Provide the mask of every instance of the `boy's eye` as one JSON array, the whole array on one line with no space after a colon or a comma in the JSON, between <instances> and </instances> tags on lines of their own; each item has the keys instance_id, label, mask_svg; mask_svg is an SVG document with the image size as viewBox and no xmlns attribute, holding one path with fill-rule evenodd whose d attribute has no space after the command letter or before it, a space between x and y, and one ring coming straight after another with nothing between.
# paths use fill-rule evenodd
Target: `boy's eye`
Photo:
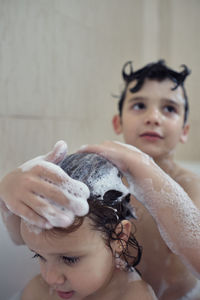
<instances>
[{"instance_id":1,"label":"boy's eye","mask_svg":"<svg viewBox=\"0 0 200 300\"><path fill-rule=\"evenodd\" d=\"M135 110L141 110L145 108L145 104L141 102L139 103L135 103L134 106L133 104L131 108Z\"/></svg>"},{"instance_id":2,"label":"boy's eye","mask_svg":"<svg viewBox=\"0 0 200 300\"><path fill-rule=\"evenodd\" d=\"M170 105L168 105L164 107L164 111L168 112L169 113L176 113L177 111L175 107Z\"/></svg>"},{"instance_id":3,"label":"boy's eye","mask_svg":"<svg viewBox=\"0 0 200 300\"><path fill-rule=\"evenodd\" d=\"M70 265L76 264L80 259L80 257L72 257L62 256L61 258L64 263Z\"/></svg>"}]
</instances>

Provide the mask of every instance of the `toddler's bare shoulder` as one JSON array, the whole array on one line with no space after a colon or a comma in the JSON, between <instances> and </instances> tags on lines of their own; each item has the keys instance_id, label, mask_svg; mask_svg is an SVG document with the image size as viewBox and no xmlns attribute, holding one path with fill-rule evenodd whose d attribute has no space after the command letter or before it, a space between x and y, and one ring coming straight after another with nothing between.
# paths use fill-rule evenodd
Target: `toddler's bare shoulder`
<instances>
[{"instance_id":1,"label":"toddler's bare shoulder","mask_svg":"<svg viewBox=\"0 0 200 300\"><path fill-rule=\"evenodd\" d=\"M49 289L47 285L42 278L40 274L39 274L34 277L34 278L30 280L24 289L22 293L22 300L42 300L40 299L46 300L48 296L49 292Z\"/></svg>"},{"instance_id":2,"label":"toddler's bare shoulder","mask_svg":"<svg viewBox=\"0 0 200 300\"><path fill-rule=\"evenodd\" d=\"M147 283L142 280L138 280L133 282L129 291L124 299L125 300L134 300L138 299L143 300L157 300L157 298L153 290Z\"/></svg>"}]
</instances>

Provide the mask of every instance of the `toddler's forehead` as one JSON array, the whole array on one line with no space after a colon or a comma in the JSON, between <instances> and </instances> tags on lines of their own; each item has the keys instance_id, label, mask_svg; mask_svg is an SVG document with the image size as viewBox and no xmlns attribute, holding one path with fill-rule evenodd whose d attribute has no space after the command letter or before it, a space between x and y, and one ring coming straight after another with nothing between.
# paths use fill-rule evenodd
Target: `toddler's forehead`
<instances>
[{"instance_id":1,"label":"toddler's forehead","mask_svg":"<svg viewBox=\"0 0 200 300\"><path fill-rule=\"evenodd\" d=\"M86 251L92 240L93 242L98 244L102 240L101 233L92 227L92 221L87 217L85 217L82 224L73 231L69 232L68 233L68 229L55 228L48 230L43 230L38 233L33 231L33 227L29 224L24 222L21 226L22 230L22 235L27 246L31 250L42 255L56 255L60 253L77 255L85 251Z\"/></svg>"}]
</instances>

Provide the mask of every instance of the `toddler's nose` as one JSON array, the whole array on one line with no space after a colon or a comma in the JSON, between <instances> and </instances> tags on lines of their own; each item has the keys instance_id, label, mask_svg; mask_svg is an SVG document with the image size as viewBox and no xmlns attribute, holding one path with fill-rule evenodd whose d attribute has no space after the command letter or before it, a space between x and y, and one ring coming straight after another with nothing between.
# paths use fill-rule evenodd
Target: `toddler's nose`
<instances>
[{"instance_id":1,"label":"toddler's nose","mask_svg":"<svg viewBox=\"0 0 200 300\"><path fill-rule=\"evenodd\" d=\"M64 275L59 268L52 265L53 266L46 266L45 270L42 272L41 272L44 279L50 286L55 286L64 284L65 280L65 276Z\"/></svg>"}]
</instances>

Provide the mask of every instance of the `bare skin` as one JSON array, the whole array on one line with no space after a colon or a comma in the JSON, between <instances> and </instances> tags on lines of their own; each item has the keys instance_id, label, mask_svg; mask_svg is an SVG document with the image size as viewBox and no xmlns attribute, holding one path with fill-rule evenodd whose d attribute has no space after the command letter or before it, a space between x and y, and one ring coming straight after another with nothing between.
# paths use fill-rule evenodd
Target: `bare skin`
<instances>
[{"instance_id":1,"label":"bare skin","mask_svg":"<svg viewBox=\"0 0 200 300\"><path fill-rule=\"evenodd\" d=\"M48 202L44 201L45 198L54 200L61 205L65 205L69 202L63 191L58 187L63 184L67 178L61 178L58 173L48 167L53 163L57 164L66 156L67 146L65 142L61 141L55 145L52 151L43 156L41 156L40 161L45 162L47 167L36 164L29 169L31 170L23 171L20 167L3 177L0 183L0 204L2 217L10 235L10 236L14 243L20 245L24 243L20 233L20 217L27 219L33 224L45 229L49 229L53 227L45 217L41 211L47 210L53 206ZM57 213L55 208L52 209Z\"/></svg>"},{"instance_id":2,"label":"bare skin","mask_svg":"<svg viewBox=\"0 0 200 300\"><path fill-rule=\"evenodd\" d=\"M140 277L136 272L131 273L115 268L115 262L114 253L119 252L121 243L117 241L113 241L110 248L106 245L101 232L95 230L90 226L90 222L86 217L82 225L76 230L72 232L63 234L47 232L33 233L25 222L21 222L22 235L28 247L38 256L41 274L32 279L25 288L22 295L22 300L62 300L61 292L70 294L65 298L73 300L83 300L81 299L96 300L106 299L113 300L119 300L123 299L128 300L134 299L149 300L153 300L157 299L152 290ZM128 238L131 227L130 221L123 220L123 227L124 241ZM93 243L90 242L92 238Z\"/></svg>"},{"instance_id":3,"label":"bare skin","mask_svg":"<svg viewBox=\"0 0 200 300\"><path fill-rule=\"evenodd\" d=\"M38 275L32 279L26 287L23 292L22 296L22 300L61 300L61 298L53 292L51 293L49 289L49 287L42 278L41 275ZM123 296L123 300L139 300L137 299L144 300L155 300L157 299L149 286L142 280L139 280L132 283L132 288L127 291L127 286L123 286L122 291L117 297L115 293L111 299L109 294L109 300L121 300ZM93 300L93 298L89 297L85 298L83 299ZM94 300L102 300L102 298L97 299L95 296ZM120 278L120 282L121 284L121 280ZM119 289L119 284L118 287Z\"/></svg>"},{"instance_id":4,"label":"bare skin","mask_svg":"<svg viewBox=\"0 0 200 300\"><path fill-rule=\"evenodd\" d=\"M143 256L140 264L138 268L141 272L143 279L149 283L154 289L159 299L180 299L198 284L198 280L192 273L196 275L200 269L200 258L196 255L200 246L200 237L195 239L195 243L191 244L192 241L189 229L183 237L179 238L185 226L184 215L185 211L182 210L183 215L177 215L175 209L180 209L183 203L179 203L183 194L187 203L192 203L191 199L187 195L178 184L170 180L171 185L167 186L168 192L170 196L170 200L173 198L175 188L180 189L180 198L175 196L172 202L166 197L162 197L162 201L159 206L157 201L161 201L158 191L162 189L164 183L169 177L166 178L166 175L150 158L147 164L147 159L144 154L128 149L124 146L111 142L106 142L101 145L95 146L88 146L83 151L95 152L104 156L118 166L125 174L130 174L135 187L142 186L142 194L135 189L138 199L142 199L142 204L132 197L132 203L135 208L138 219L135 223L137 229L135 235L138 240L143 247ZM153 189L149 189L148 185L143 185L144 173L146 178L152 178ZM194 181L199 180L197 176L190 173L185 173ZM200 222L200 215L198 207L194 206L197 212L197 222ZM194 218L192 216L187 223L188 226L193 223ZM200 299L199 295L195 295L192 299ZM167 238L164 233L165 231L169 232ZM169 247L176 252L177 256L171 251ZM186 212L191 208L186 205ZM147 197L143 197L146 191ZM191 214L194 214L192 209ZM151 216L148 212L151 211ZM161 231L159 233L158 227ZM144 207L148 207L148 210Z\"/></svg>"},{"instance_id":5,"label":"bare skin","mask_svg":"<svg viewBox=\"0 0 200 300\"><path fill-rule=\"evenodd\" d=\"M141 186L144 192L137 195L133 193L142 204L133 198L132 202L138 216L136 237L143 246L143 258L140 265L140 269L144 279L152 285L159 299L179 299L192 290L199 281L196 277L200 277L200 257L198 257L200 237L198 226L200 222L199 214L200 202L200 177L180 167L174 161L174 155L177 144L186 142L190 125L183 123L184 117L184 99L181 87L171 91L174 83L169 80L161 81L147 80L140 91L133 93L128 89L134 86L136 82L131 82L128 88L124 102L121 116L117 115L113 117L113 126L116 134L123 134L125 142L138 148L152 157L158 166L149 161L150 169L142 163L142 159L137 152L129 154L127 149L109 143L102 149L94 150L108 158L120 168L127 171L133 176L132 180L136 186ZM167 181L169 185L165 193L154 193L153 188L161 192ZM151 179L153 183L150 190L149 183L141 184L145 178ZM189 299L200 299L198 290L196 297L191 295ZM195 216L195 220L188 220L187 214ZM171 202L169 207L169 198L164 196L170 193ZM145 189L148 196L142 200ZM90 147L86 151L94 151ZM173 254L174 248L178 255ZM181 208L184 203L185 211ZM167 208L163 203L167 201ZM162 173L157 166L165 172ZM170 184L168 174L171 178ZM197 227L193 226L193 221ZM177 190L180 196L176 194Z\"/></svg>"},{"instance_id":6,"label":"bare skin","mask_svg":"<svg viewBox=\"0 0 200 300\"><path fill-rule=\"evenodd\" d=\"M177 144L186 142L189 128L189 124L183 124L184 114L184 100L181 88L172 91L171 87L175 85L168 80L163 82L147 81L139 92L132 94L127 91L122 116L115 116L113 120L114 131L118 134L123 134L125 142L138 148L152 157L157 166L149 159L149 169L147 164L142 164L144 156L135 152L129 152L127 148L111 143L97 147L91 146L84 150L97 152L105 156L112 161L123 171L133 175L132 181L136 187L140 185L144 177L153 181L154 193L150 193L149 185L146 185L148 198L142 199L141 194L136 197L141 203L134 199L132 203L136 208L138 216L136 237L143 246L143 256L140 267L143 276L152 286L161 300L178 300L192 290L199 281L196 277L200 277L199 237L198 224L200 224L199 213L199 206L200 182L199 177L178 166L174 161L174 152ZM25 187L18 184L18 198L12 191L15 186L16 180L22 176L18 173L11 178L15 171L10 173L9 177L3 179L0 185L0 195L3 201L17 208L19 203L23 202L24 189L29 191L26 203L31 202L32 208L37 200L32 192L30 185ZM169 205L169 199L161 191L166 182L170 185L165 192L170 193L171 205L166 208L165 199ZM188 233L189 225L197 225L196 236ZM39 178L38 173L31 170L23 176ZM194 214L195 210L195 224L186 216ZM187 204L187 210L181 210L184 198ZM200 299L199 293L195 296L189 296L191 300ZM47 186L42 182L44 196L47 192ZM36 216L34 215L29 218L34 221ZM51 177L46 170L46 178ZM182 214L177 215L177 207ZM63 201L60 197L54 201ZM174 188L180 192L176 195ZM163 234L163 228L168 235ZM145 184L141 187L145 191ZM46 219L39 213L39 217ZM5 223L9 223L9 217ZM65 199L67 204L69 199ZM184 190L188 195L184 194ZM134 82L129 85L134 85ZM160 170L158 166L164 171Z\"/></svg>"}]
</instances>

